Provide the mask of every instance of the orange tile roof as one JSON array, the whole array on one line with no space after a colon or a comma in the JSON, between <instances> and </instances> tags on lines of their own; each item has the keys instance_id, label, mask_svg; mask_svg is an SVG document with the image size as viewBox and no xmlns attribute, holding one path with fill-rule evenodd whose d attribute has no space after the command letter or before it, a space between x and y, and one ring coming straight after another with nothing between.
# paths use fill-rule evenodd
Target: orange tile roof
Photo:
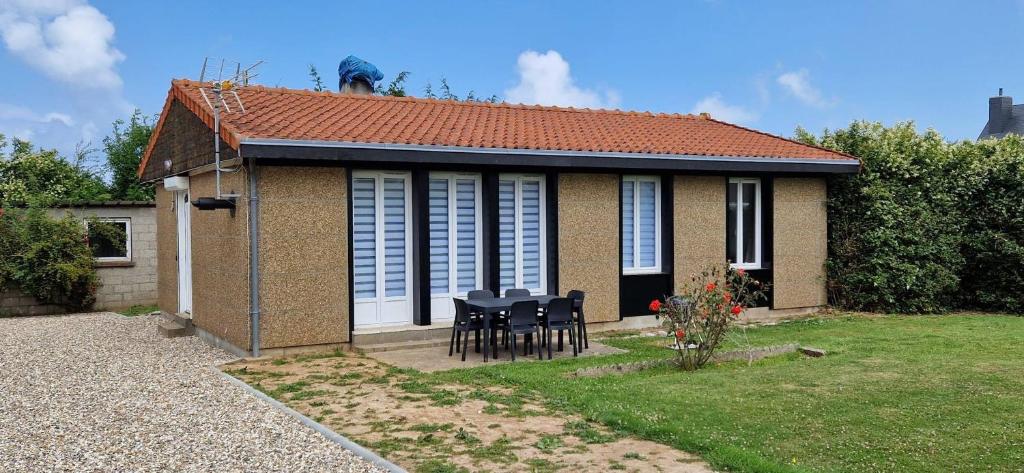
<instances>
[{"instance_id":1,"label":"orange tile roof","mask_svg":"<svg viewBox=\"0 0 1024 473\"><path fill-rule=\"evenodd\" d=\"M698 115L663 114L508 104L497 104L402 97L389 97L250 86L236 90L246 110L243 114L232 100L227 101L231 111L222 110L222 137L235 149L246 140L263 139L396 144L505 149L688 155L827 160L852 160L852 156L805 144ZM186 80L175 80L140 169L145 166L172 100L177 99L213 128L212 112L200 92L201 84L209 91L208 85Z\"/></svg>"}]
</instances>

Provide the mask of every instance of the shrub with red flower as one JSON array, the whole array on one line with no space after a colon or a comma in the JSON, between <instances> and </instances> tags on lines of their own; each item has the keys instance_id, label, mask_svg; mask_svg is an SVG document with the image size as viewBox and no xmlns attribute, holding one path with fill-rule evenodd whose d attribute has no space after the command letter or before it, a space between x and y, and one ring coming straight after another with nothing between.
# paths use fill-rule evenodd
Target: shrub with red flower
<instances>
[{"instance_id":1,"label":"shrub with red flower","mask_svg":"<svg viewBox=\"0 0 1024 473\"><path fill-rule=\"evenodd\" d=\"M715 266L704 270L686 285L682 294L651 302L649 308L663 319L663 324L674 341L673 347L677 353L677 364L685 370L696 370L708 362L721 341L725 338L734 322L739 319L745 309L766 298L763 286L742 270L734 270L727 266L719 267Z\"/></svg>"}]
</instances>

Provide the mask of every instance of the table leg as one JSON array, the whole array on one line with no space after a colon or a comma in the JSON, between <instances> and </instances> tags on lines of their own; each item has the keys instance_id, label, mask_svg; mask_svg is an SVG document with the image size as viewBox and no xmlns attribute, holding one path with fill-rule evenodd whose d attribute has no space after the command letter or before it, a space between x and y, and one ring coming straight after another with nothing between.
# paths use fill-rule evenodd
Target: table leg
<instances>
[{"instance_id":1,"label":"table leg","mask_svg":"<svg viewBox=\"0 0 1024 473\"><path fill-rule=\"evenodd\" d=\"M578 317L577 332L576 343L579 349L578 351L582 352L584 348L589 348L589 344L585 332L585 318L582 306L578 310Z\"/></svg>"},{"instance_id":2,"label":"table leg","mask_svg":"<svg viewBox=\"0 0 1024 473\"><path fill-rule=\"evenodd\" d=\"M484 311L483 324L483 337L485 341L483 344L483 359L485 363L488 361L488 357L490 345L490 320L493 314L490 312Z\"/></svg>"}]
</instances>

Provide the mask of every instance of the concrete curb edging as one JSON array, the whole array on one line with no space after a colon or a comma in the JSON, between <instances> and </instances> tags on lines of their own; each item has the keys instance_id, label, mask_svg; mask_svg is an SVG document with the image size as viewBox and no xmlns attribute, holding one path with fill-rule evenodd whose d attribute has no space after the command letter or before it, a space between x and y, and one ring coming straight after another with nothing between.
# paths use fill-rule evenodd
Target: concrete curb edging
<instances>
[{"instance_id":1,"label":"concrete curb edging","mask_svg":"<svg viewBox=\"0 0 1024 473\"><path fill-rule=\"evenodd\" d=\"M230 383L241 388L255 397L269 404L278 410L298 420L333 442L350 451L357 456L377 466L385 469L393 473L408 473L406 470L371 451L283 404L279 401L252 387L240 380L222 371L215 366L209 367Z\"/></svg>"}]
</instances>

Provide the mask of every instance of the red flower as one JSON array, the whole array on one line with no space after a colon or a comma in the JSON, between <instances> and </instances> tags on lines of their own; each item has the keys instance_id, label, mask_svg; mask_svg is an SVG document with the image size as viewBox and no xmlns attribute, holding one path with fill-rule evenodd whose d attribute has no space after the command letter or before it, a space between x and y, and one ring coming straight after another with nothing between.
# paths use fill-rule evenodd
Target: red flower
<instances>
[{"instance_id":1,"label":"red flower","mask_svg":"<svg viewBox=\"0 0 1024 473\"><path fill-rule=\"evenodd\" d=\"M661 308L661 304L662 305L660 300L654 299L649 305L649 307L650 311L655 312L660 312Z\"/></svg>"},{"instance_id":2,"label":"red flower","mask_svg":"<svg viewBox=\"0 0 1024 473\"><path fill-rule=\"evenodd\" d=\"M681 329L677 329L675 332L675 337L676 335L677 340L684 340L685 338L685 331Z\"/></svg>"},{"instance_id":3,"label":"red flower","mask_svg":"<svg viewBox=\"0 0 1024 473\"><path fill-rule=\"evenodd\" d=\"M716 286L716 284L712 282L713 283L708 283L705 287L705 288L707 292L711 292L715 290Z\"/></svg>"},{"instance_id":4,"label":"red flower","mask_svg":"<svg viewBox=\"0 0 1024 473\"><path fill-rule=\"evenodd\" d=\"M724 298L725 303L730 303L732 299L732 297L731 293L727 292L726 291L723 295L723 300Z\"/></svg>"},{"instance_id":5,"label":"red flower","mask_svg":"<svg viewBox=\"0 0 1024 473\"><path fill-rule=\"evenodd\" d=\"M745 270L741 268L736 270L736 274L742 277L743 276L746 274Z\"/></svg>"},{"instance_id":6,"label":"red flower","mask_svg":"<svg viewBox=\"0 0 1024 473\"><path fill-rule=\"evenodd\" d=\"M734 305L731 309L731 313L734 315L738 315L743 311L742 307L738 305Z\"/></svg>"}]
</instances>

